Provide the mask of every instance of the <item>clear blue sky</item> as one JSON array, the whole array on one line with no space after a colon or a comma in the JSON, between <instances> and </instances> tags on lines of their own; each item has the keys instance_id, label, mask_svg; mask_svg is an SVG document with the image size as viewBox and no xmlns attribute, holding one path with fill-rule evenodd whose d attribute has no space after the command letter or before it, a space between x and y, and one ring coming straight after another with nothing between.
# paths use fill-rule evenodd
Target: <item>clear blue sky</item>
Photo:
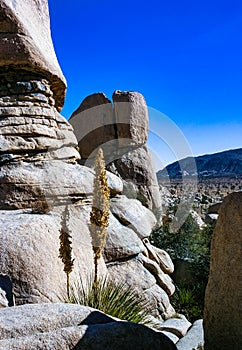
<instances>
[{"instance_id":1,"label":"clear blue sky","mask_svg":"<svg viewBox=\"0 0 242 350\"><path fill-rule=\"evenodd\" d=\"M138 0L124 0L120 1L106 0L70 0L69 2L57 0L49 0L52 35L58 59L68 83L68 87L65 105L62 114L68 119L73 111L78 107L83 98L92 93L102 91L110 98L115 89L139 91L144 95L149 106L165 114L180 128L188 142L194 155L217 152L222 150L242 147L242 0L197 0ZM151 135L149 144L160 156L164 164L175 160L176 156L163 149L155 137ZM162 126L161 121L155 131L159 136ZM160 118L156 116L150 118Z\"/></svg>"}]
</instances>

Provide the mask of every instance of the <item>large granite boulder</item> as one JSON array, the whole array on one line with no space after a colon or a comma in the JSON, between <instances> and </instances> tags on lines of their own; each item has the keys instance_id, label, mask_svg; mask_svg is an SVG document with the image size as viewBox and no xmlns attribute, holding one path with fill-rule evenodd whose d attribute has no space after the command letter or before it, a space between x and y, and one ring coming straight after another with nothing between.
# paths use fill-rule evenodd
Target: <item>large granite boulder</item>
<instances>
[{"instance_id":1,"label":"large granite boulder","mask_svg":"<svg viewBox=\"0 0 242 350\"><path fill-rule=\"evenodd\" d=\"M197 350L201 349L204 344L204 338L203 323L203 319L198 319L200 320L196 320L192 326L188 331L185 336L180 339L176 345L178 350L192 350L197 349Z\"/></svg>"},{"instance_id":2,"label":"large granite boulder","mask_svg":"<svg viewBox=\"0 0 242 350\"><path fill-rule=\"evenodd\" d=\"M74 147L78 144L74 135L73 129L67 121L57 111L54 106L53 93L50 88L50 84L46 79L40 78L31 73L32 76L22 73L16 73L12 70L6 73L0 71L0 113L1 117L0 124L1 129L0 140L0 145L1 155L0 160L1 164L22 160L44 160L61 159L72 162L81 157Z\"/></svg>"},{"instance_id":3,"label":"large granite boulder","mask_svg":"<svg viewBox=\"0 0 242 350\"><path fill-rule=\"evenodd\" d=\"M208 284L206 290L205 300L204 321L205 350L238 350L241 348L242 330L241 324L242 306L242 282L241 278L242 274L242 201L242 192L233 193L226 197L221 206L219 211L219 215L215 230L212 236L210 270Z\"/></svg>"},{"instance_id":4,"label":"large granite boulder","mask_svg":"<svg viewBox=\"0 0 242 350\"><path fill-rule=\"evenodd\" d=\"M169 299L168 294L171 295L174 291L174 287L168 275L163 274L166 279L165 284L160 285L159 276L159 272L162 273L160 269L157 270L151 269L145 263L145 256L141 253L131 258L122 259L107 263L108 272L111 279L117 281L123 281L126 285L136 289L140 295L142 295L148 302L150 310L152 310L152 315L159 319L166 319L175 315L175 311L171 305ZM149 264L152 264L151 259Z\"/></svg>"},{"instance_id":5,"label":"large granite boulder","mask_svg":"<svg viewBox=\"0 0 242 350\"><path fill-rule=\"evenodd\" d=\"M27 210L16 210L6 211L0 210L0 262L1 272L11 276L14 286L15 299L17 304L47 302L53 302L64 300L65 296L66 275L63 270L64 267L59 257L59 251L60 243L59 238L61 226L61 214L65 207L59 207L47 214L32 214ZM68 223L69 228L70 228L74 262L74 270L71 276L71 280L82 278L85 279L92 273L93 267L93 254L91 240L88 225L88 221L90 208L83 206L69 206L69 213L70 217ZM105 274L106 268L103 262L100 266L100 272Z\"/></svg>"},{"instance_id":6,"label":"large granite boulder","mask_svg":"<svg viewBox=\"0 0 242 350\"><path fill-rule=\"evenodd\" d=\"M95 93L86 97L82 102L76 111L73 112L69 121L73 127L78 141L78 145L82 160L82 164L92 164L92 160L98 148L101 146L104 152L105 158L107 163L122 156L126 152L142 146L146 143L148 136L148 111L144 97L138 92L117 91L113 92L113 105L104 93Z\"/></svg>"},{"instance_id":7,"label":"large granite boulder","mask_svg":"<svg viewBox=\"0 0 242 350\"><path fill-rule=\"evenodd\" d=\"M128 199L126 196L120 195L112 199L110 207L112 212L118 219L124 225L129 227L133 229L141 239L149 237L157 221L154 215L150 210L143 206L138 200L134 199Z\"/></svg>"},{"instance_id":8,"label":"large granite boulder","mask_svg":"<svg viewBox=\"0 0 242 350\"><path fill-rule=\"evenodd\" d=\"M124 183L124 193L127 197L131 198L135 198L141 201L142 204L152 210L158 214L159 209L161 209L161 198L159 190L159 187L151 155L147 147L145 146L136 149L131 151L125 154L121 157L108 164L107 168L122 179L123 179Z\"/></svg>"},{"instance_id":9,"label":"large granite boulder","mask_svg":"<svg viewBox=\"0 0 242 350\"><path fill-rule=\"evenodd\" d=\"M114 261L119 259L123 259L128 257L132 257L140 253L145 250L145 248L142 241L132 229L128 227L122 225L116 217L111 213L110 214L108 232L106 240L106 244L104 248L104 257L106 262Z\"/></svg>"},{"instance_id":10,"label":"large granite boulder","mask_svg":"<svg viewBox=\"0 0 242 350\"><path fill-rule=\"evenodd\" d=\"M16 162L5 165L1 167L0 180L0 208L5 210L10 209L36 208L36 206L42 207L46 205L50 207L63 204L71 204L78 201L85 203L90 203L93 190L94 171L87 167L76 164L71 164L64 162L60 159L51 161L21 162ZM110 189L111 195L122 193L123 185L120 179L110 172L107 172L108 184Z\"/></svg>"},{"instance_id":11,"label":"large granite boulder","mask_svg":"<svg viewBox=\"0 0 242 350\"><path fill-rule=\"evenodd\" d=\"M65 79L61 71L56 57L51 38L48 5L48 0L0 0L0 72L9 75L9 70L14 70L18 75L34 76L44 77L50 81L51 87L54 94L55 104L57 108L63 107L66 84Z\"/></svg>"},{"instance_id":12,"label":"large granite boulder","mask_svg":"<svg viewBox=\"0 0 242 350\"><path fill-rule=\"evenodd\" d=\"M36 204L44 206L45 202L51 206L53 205L68 204L81 199L85 200L92 195L94 174L92 170L86 167L75 164L69 164L60 160L55 160L46 162L15 162L1 167L0 182L0 208L5 210L10 209L36 208Z\"/></svg>"},{"instance_id":13,"label":"large granite boulder","mask_svg":"<svg viewBox=\"0 0 242 350\"><path fill-rule=\"evenodd\" d=\"M139 147L145 144L148 138L148 111L145 99L144 99L143 95L137 92L129 91L125 91L115 90L112 96L114 104L114 109L115 119L117 127L117 135L119 146L119 148L125 147L126 149L127 146L132 147L132 146Z\"/></svg>"},{"instance_id":14,"label":"large granite boulder","mask_svg":"<svg viewBox=\"0 0 242 350\"><path fill-rule=\"evenodd\" d=\"M78 141L79 151L83 160L91 156L101 145L105 155L115 153L117 148L116 141L112 142L116 138L115 133L115 126L112 102L102 93L96 93L86 97L82 102L76 111L73 112L69 121L73 127Z\"/></svg>"},{"instance_id":15,"label":"large granite boulder","mask_svg":"<svg viewBox=\"0 0 242 350\"><path fill-rule=\"evenodd\" d=\"M84 350L88 349L99 350L129 350L130 348L146 350L152 349L157 350L176 350L176 347L170 339L160 332L157 332L145 326L128 322L116 320L109 316L97 310L84 306L58 303L56 304L42 304L26 305L10 308L0 310L0 321L1 325L0 338L0 350L33 350L37 349L56 350Z\"/></svg>"}]
</instances>

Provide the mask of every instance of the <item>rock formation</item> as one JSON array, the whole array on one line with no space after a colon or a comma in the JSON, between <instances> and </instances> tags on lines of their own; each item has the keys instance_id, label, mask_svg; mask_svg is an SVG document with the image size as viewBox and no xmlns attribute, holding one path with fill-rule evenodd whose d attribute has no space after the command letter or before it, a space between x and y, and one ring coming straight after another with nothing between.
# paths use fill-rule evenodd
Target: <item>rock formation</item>
<instances>
[{"instance_id":1,"label":"rock formation","mask_svg":"<svg viewBox=\"0 0 242 350\"><path fill-rule=\"evenodd\" d=\"M109 170L118 176L123 179L124 187L124 193L127 197L132 198L136 198L141 201L143 205L153 210L154 214L159 214L159 210L161 210L161 198L158 184L154 167L153 168L152 159L150 153L147 146L143 146L136 149L125 154L119 158L110 163L107 167Z\"/></svg>"},{"instance_id":2,"label":"rock formation","mask_svg":"<svg viewBox=\"0 0 242 350\"><path fill-rule=\"evenodd\" d=\"M124 92L117 90L113 93L113 103L102 93L96 93L85 98L82 102L77 110L71 115L70 122L74 128L75 134L78 140L78 144L81 156L81 164L92 165L92 161L96 151L101 145L103 149L108 169L123 180L124 186L124 194L130 198L136 198L142 202L142 204L151 209L158 215L161 207L161 199L155 171L152 165L152 159L148 149L145 145L148 137L148 111L144 97L139 92Z\"/></svg>"},{"instance_id":3,"label":"rock formation","mask_svg":"<svg viewBox=\"0 0 242 350\"><path fill-rule=\"evenodd\" d=\"M56 111L62 106L64 98L65 82L55 57L49 33L49 24L47 0L19 0L11 1L0 0L0 16L2 20L0 27L1 46L0 63L0 160L1 164L0 185L0 272L11 277L17 304L48 302L56 302L63 298L66 280L59 254L59 235L61 227L61 219L65 206L68 205L69 217L68 223L72 237L73 257L75 261L74 271L71 275L72 281L80 277L84 279L91 273L93 266L93 254L89 229L89 217L91 208L93 185L93 170L77 163L80 157L76 149L77 143L72 126ZM149 299L157 318L163 319L173 315L174 311L169 301L169 297L174 291L174 286L169 276L173 269L173 265L169 258L160 251L152 252L146 241L156 223L156 219L153 213L136 199L129 199L123 195L123 185L120 178L108 172L108 179L112 197L111 202L111 216L106 245L100 271L118 280L123 279ZM114 113L119 117L124 113L124 121L116 131L121 138L117 140L122 145L117 149L135 149L143 145L147 137L147 116L143 97L136 93L127 94L116 92ZM109 114L109 103L103 96L99 96L102 106L105 99L105 113L101 115L101 128ZM116 103L123 99L129 103L123 111ZM140 126L136 127L137 110L140 114ZM87 149L93 144L87 140ZM128 143L122 141L127 135ZM112 123L110 130L114 127Z\"/></svg>"},{"instance_id":4,"label":"rock formation","mask_svg":"<svg viewBox=\"0 0 242 350\"><path fill-rule=\"evenodd\" d=\"M148 137L148 111L144 97L139 92L123 92L116 90L113 94L113 105L104 93L96 93L85 98L75 112L71 115L70 122L74 129L78 142L79 150L81 155L82 161L88 164L87 158L93 158L98 147L102 146L107 164L128 151L133 150L144 145Z\"/></svg>"},{"instance_id":5,"label":"rock formation","mask_svg":"<svg viewBox=\"0 0 242 350\"><path fill-rule=\"evenodd\" d=\"M16 83L16 73L18 76L18 82L30 82L31 77L39 81L44 78L49 82L51 90L54 94L56 108L61 108L63 105L66 86L65 80L58 63L52 43L50 32L48 4L47 1L39 0L32 1L28 0L19 1L13 0L0 0L0 45L1 49L0 54L0 66L1 78L8 77L7 84ZM11 87L1 85L1 89ZM2 96L9 96L5 92ZM28 90L28 83L25 88ZM23 93L20 89L19 94ZM21 88L21 84L17 84Z\"/></svg>"},{"instance_id":6,"label":"rock formation","mask_svg":"<svg viewBox=\"0 0 242 350\"><path fill-rule=\"evenodd\" d=\"M85 306L56 303L55 304L27 305L19 306L15 308L9 308L0 310L0 321L1 325L0 336L0 350L33 350L37 349L56 350L70 349L81 350L85 349L102 350L128 350L132 348L147 350L151 349L156 350L176 350L176 347L171 340L161 332L156 332L145 326L117 320L110 317L97 310Z\"/></svg>"},{"instance_id":7,"label":"rock formation","mask_svg":"<svg viewBox=\"0 0 242 350\"><path fill-rule=\"evenodd\" d=\"M205 350L238 350L241 348L242 330L241 324L242 320L242 259L242 192L233 193L226 197L221 206L219 211L219 215L216 227L212 237L211 248L210 270L208 284L206 290L205 300L204 321Z\"/></svg>"}]
</instances>

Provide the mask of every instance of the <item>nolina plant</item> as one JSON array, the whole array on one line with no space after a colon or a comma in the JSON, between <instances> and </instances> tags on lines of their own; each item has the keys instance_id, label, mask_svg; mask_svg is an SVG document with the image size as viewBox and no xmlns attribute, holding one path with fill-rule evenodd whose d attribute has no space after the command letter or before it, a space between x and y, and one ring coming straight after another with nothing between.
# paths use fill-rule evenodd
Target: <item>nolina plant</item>
<instances>
[{"instance_id":1,"label":"nolina plant","mask_svg":"<svg viewBox=\"0 0 242 350\"><path fill-rule=\"evenodd\" d=\"M94 254L94 286L97 286L98 282L98 265L106 242L107 228L109 224L110 195L107 179L104 158L102 149L100 148L95 159L95 164L94 168L95 172L93 193L93 197L92 210L90 216L90 231L92 239L92 243Z\"/></svg>"},{"instance_id":2,"label":"nolina plant","mask_svg":"<svg viewBox=\"0 0 242 350\"><path fill-rule=\"evenodd\" d=\"M85 284L83 284L81 276L71 287L71 295L67 302L93 307L111 316L119 318L127 321L155 326L150 319L152 312L149 302L139 295L137 291L134 288L127 286L123 281L117 282L110 280L106 277L102 277L98 280L98 284L94 287L93 282L93 276L90 276L87 280Z\"/></svg>"},{"instance_id":3,"label":"nolina plant","mask_svg":"<svg viewBox=\"0 0 242 350\"><path fill-rule=\"evenodd\" d=\"M132 322L147 324L153 324L150 320L149 316L152 312L148 302L138 294L136 290L128 286L123 282L118 283L105 277L98 278L98 266L106 241L107 229L109 222L110 194L107 181L105 166L102 149L99 150L95 160L95 168L94 188L92 210L90 216L90 231L92 239L92 243L94 254L94 275L90 275L84 283L81 276L70 288L70 295L67 302L90 306L100 310L112 316Z\"/></svg>"},{"instance_id":4,"label":"nolina plant","mask_svg":"<svg viewBox=\"0 0 242 350\"><path fill-rule=\"evenodd\" d=\"M61 218L61 227L59 239L60 240L59 257L62 261L64 265L64 272L66 273L67 283L67 296L69 299L70 295L70 284L69 277L71 272L72 272L74 265L74 259L72 259L72 258L71 235L67 224L69 220L69 214L68 207L66 206Z\"/></svg>"}]
</instances>

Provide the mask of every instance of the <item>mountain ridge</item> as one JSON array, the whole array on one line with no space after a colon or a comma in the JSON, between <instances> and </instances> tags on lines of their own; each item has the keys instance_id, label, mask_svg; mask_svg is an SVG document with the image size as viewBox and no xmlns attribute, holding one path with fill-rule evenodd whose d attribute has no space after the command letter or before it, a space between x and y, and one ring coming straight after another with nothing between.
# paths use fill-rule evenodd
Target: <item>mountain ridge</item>
<instances>
[{"instance_id":1,"label":"mountain ridge","mask_svg":"<svg viewBox=\"0 0 242 350\"><path fill-rule=\"evenodd\" d=\"M195 157L187 157L182 159L178 161L173 162L157 172L158 181L168 177L172 179L187 177L211 178L222 177L242 177L242 148L237 149L232 149L210 154L207 154Z\"/></svg>"}]
</instances>

